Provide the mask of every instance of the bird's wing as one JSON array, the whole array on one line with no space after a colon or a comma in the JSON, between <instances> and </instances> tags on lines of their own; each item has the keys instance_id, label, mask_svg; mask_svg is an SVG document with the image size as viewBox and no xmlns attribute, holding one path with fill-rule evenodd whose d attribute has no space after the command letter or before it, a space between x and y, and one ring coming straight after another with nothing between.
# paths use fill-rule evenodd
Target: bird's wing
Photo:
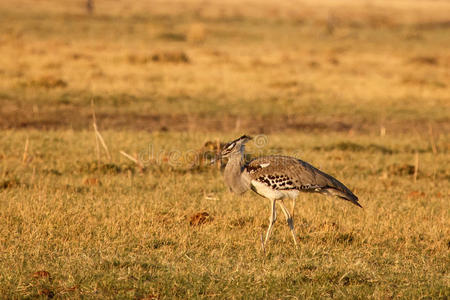
<instances>
[{"instance_id":1,"label":"bird's wing","mask_svg":"<svg viewBox=\"0 0 450 300\"><path fill-rule=\"evenodd\" d=\"M358 199L346 186L333 177L323 172L311 165L303 161L293 157L283 156L265 156L250 161L245 167L251 179L264 183L273 189L280 190L288 190L295 189L307 192L317 192L335 196L350 201L359 207Z\"/></svg>"}]
</instances>

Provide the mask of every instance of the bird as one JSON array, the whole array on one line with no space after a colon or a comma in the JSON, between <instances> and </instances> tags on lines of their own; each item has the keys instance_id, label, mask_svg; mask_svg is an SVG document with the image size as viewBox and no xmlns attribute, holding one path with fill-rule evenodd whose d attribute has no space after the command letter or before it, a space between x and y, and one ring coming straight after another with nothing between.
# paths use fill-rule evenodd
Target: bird
<instances>
[{"instance_id":1,"label":"bird","mask_svg":"<svg viewBox=\"0 0 450 300\"><path fill-rule=\"evenodd\" d=\"M241 196L250 189L261 196L270 200L270 207L271 211L269 219L269 225L263 242L261 235L261 241L263 250L269 239L276 220L276 203L278 203L281 209L284 214L291 233L295 247L298 246L293 219L289 211L283 201L286 199L292 199L292 211L295 206L295 200L301 192L318 193L339 198L350 202L357 206L362 208L358 201L358 197L353 192L337 179L306 162L291 156L274 155L257 157L246 163L245 156L245 145L253 138L244 134L242 136L226 144L223 149L213 160L213 162L224 158L228 158L224 171L224 180L230 191Z\"/></svg>"}]
</instances>

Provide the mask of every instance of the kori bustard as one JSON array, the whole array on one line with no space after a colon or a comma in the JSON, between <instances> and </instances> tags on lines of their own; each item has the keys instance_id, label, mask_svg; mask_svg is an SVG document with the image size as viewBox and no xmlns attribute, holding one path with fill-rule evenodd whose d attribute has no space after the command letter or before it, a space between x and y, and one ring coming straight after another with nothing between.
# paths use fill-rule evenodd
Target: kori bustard
<instances>
[{"instance_id":1,"label":"kori bustard","mask_svg":"<svg viewBox=\"0 0 450 300\"><path fill-rule=\"evenodd\" d=\"M262 196L270 200L271 210L270 220L263 244L263 249L270 236L274 224L276 220L276 203L278 203L284 214L292 235L295 246L297 246L297 242L293 220L290 213L282 201L285 199L292 199L294 208L296 198L300 192L308 192L319 193L337 197L349 201L357 206L362 207L358 202L358 198L343 184L333 177L321 171L308 163L293 157L279 155L259 157L254 159L247 163L244 158L245 144L253 138L245 135L225 145L219 156L215 159L228 158L224 173L224 181L233 193L242 194L250 189Z\"/></svg>"}]
</instances>

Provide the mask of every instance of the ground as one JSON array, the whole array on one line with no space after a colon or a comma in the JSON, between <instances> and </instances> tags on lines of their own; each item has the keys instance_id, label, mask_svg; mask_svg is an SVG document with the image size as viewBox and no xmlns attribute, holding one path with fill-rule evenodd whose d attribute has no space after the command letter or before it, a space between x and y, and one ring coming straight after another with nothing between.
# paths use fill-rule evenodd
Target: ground
<instances>
[{"instance_id":1,"label":"ground","mask_svg":"<svg viewBox=\"0 0 450 300\"><path fill-rule=\"evenodd\" d=\"M311 1L287 2L257 1L94 1L94 11L86 11L85 1L16 1L14 6L5 1L0 4L0 298L128 298L139 299L186 298L360 298L447 299L450 295L450 212L449 201L450 161L450 32L449 3L445 1ZM302 194L296 202L294 217L300 246L295 249L281 211L265 253L261 250L260 237L268 226L269 201L249 192L241 197L231 194L223 183L220 166L206 163L221 144L246 133L256 137L248 147L249 158L270 153L297 156L341 180L359 197L363 210L345 201L312 194ZM97 139L93 125L93 111L98 130ZM106 149L98 138L103 137Z\"/></svg>"}]
</instances>

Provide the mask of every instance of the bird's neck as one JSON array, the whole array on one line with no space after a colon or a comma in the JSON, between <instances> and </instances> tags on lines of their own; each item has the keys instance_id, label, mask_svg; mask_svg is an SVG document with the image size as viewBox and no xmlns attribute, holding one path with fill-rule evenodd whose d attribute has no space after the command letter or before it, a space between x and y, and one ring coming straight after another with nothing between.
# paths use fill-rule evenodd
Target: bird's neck
<instances>
[{"instance_id":1,"label":"bird's neck","mask_svg":"<svg viewBox=\"0 0 450 300\"><path fill-rule=\"evenodd\" d=\"M242 149L241 151L234 153L230 156L228 163L229 164L231 163L232 165L239 166L239 169L242 169L245 164L244 156L244 152Z\"/></svg>"},{"instance_id":2,"label":"bird's neck","mask_svg":"<svg viewBox=\"0 0 450 300\"><path fill-rule=\"evenodd\" d=\"M249 189L249 185L243 176L243 171L245 163L244 157L244 153L243 149L240 151L232 154L229 159L224 172L225 181L229 188L234 192L239 194L243 193Z\"/></svg>"}]
</instances>

